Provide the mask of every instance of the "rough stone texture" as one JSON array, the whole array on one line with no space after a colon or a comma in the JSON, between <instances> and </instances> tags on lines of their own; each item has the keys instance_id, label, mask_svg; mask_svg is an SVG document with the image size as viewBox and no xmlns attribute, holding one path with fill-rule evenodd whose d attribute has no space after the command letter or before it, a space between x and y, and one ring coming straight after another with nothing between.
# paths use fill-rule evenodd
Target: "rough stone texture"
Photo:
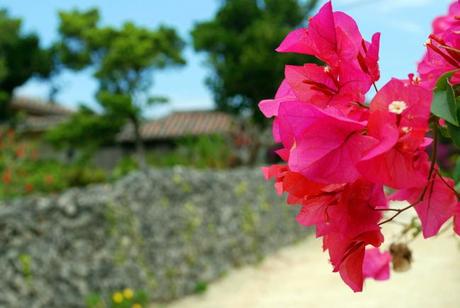
<instances>
[{"instance_id":1,"label":"rough stone texture","mask_svg":"<svg viewBox=\"0 0 460 308\"><path fill-rule=\"evenodd\" d=\"M274 193L271 183L265 183L259 170L239 170L227 172L203 171L176 168L171 170L154 170L149 173L133 173L115 184L70 190L60 195L49 197L33 197L0 204L0 307L81 307L85 305L85 298L91 293L110 294L114 291L127 287L145 290L153 301L167 301L193 292L200 286L222 275L232 268L245 264L257 262L270 252L304 237L308 234L307 230L298 226L293 219L298 210L284 205L283 200Z\"/></svg>"}]
</instances>

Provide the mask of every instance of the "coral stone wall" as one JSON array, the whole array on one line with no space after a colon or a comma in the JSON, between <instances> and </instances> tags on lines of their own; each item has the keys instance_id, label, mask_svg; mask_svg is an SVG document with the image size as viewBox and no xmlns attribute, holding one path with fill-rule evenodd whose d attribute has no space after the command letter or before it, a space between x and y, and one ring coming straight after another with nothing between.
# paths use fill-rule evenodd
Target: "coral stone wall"
<instances>
[{"instance_id":1,"label":"coral stone wall","mask_svg":"<svg viewBox=\"0 0 460 308\"><path fill-rule=\"evenodd\" d=\"M283 205L283 200L274 193L271 184L264 181L259 170L241 170L220 172L210 171L198 171L177 168L168 170L153 170L148 173L134 173L114 184L71 190L56 196L27 198L0 204L0 307L76 307L85 306L85 298L92 293L107 295L113 291L127 287L144 291L155 301L167 301L196 291L205 284L238 266L259 261L264 256L283 246L307 236L308 230L297 225L294 220L297 209Z\"/></svg>"}]
</instances>

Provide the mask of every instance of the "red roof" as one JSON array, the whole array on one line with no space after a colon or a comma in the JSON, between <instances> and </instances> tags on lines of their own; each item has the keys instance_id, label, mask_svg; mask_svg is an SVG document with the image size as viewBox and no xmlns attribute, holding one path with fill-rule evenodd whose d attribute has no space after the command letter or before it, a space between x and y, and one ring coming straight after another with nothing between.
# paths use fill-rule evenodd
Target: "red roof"
<instances>
[{"instance_id":1,"label":"red roof","mask_svg":"<svg viewBox=\"0 0 460 308\"><path fill-rule=\"evenodd\" d=\"M14 97L11 102L11 109L15 111L21 111L27 114L39 116L67 116L73 113L73 111L60 105L54 103L46 102L41 101L37 99L25 97Z\"/></svg>"},{"instance_id":2,"label":"red roof","mask_svg":"<svg viewBox=\"0 0 460 308\"><path fill-rule=\"evenodd\" d=\"M218 134L230 133L234 127L234 119L229 115L221 112L209 111L193 111L191 112L176 112L166 117L156 120L149 121L144 123L141 128L141 135L144 140L170 139L187 136L192 136ZM117 140L125 142L134 141L134 136L132 127L124 129Z\"/></svg>"}]
</instances>

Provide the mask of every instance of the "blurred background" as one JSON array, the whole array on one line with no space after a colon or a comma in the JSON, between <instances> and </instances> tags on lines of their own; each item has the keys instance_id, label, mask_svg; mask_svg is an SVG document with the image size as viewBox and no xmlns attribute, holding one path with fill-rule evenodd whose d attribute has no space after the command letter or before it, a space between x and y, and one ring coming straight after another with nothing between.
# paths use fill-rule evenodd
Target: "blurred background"
<instances>
[{"instance_id":1,"label":"blurred background","mask_svg":"<svg viewBox=\"0 0 460 308\"><path fill-rule=\"evenodd\" d=\"M0 236L0 270L5 273L0 283L0 307L140 307L169 305L173 300L195 293L205 293L209 283L241 265L258 263L284 246L306 241L311 231L297 226L294 217L297 210L283 206L283 201L261 177L258 167L277 161L268 121L257 111L257 102L273 96L283 76L284 65L317 61L309 56L277 54L273 51L290 30L307 25L307 21L325 1L309 0L210 0L129 1L45 0L38 2L22 0L0 0ZM375 32L382 32L380 59L382 75L380 87L392 77L403 78L414 71L425 50L423 43L430 32L433 18L446 12L449 0L335 0L334 7L353 16L367 40ZM185 301L183 307L305 307L301 297L291 301L292 293L270 303L243 301L233 306L216 294L223 302ZM442 162L458 181L460 164L456 164L457 154L446 146L442 151ZM449 307L459 299L449 295L442 299L453 300L437 307ZM307 303L312 307L322 307L318 300ZM459 287L460 273L453 278Z\"/></svg>"}]
</instances>

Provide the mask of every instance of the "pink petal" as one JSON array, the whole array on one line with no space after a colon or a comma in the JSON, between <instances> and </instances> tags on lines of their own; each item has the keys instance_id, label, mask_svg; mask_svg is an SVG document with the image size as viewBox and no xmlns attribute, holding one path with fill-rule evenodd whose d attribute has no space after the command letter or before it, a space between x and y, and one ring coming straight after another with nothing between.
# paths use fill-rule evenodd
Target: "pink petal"
<instances>
[{"instance_id":1,"label":"pink petal","mask_svg":"<svg viewBox=\"0 0 460 308\"><path fill-rule=\"evenodd\" d=\"M355 292L361 292L363 288L363 283L364 279L363 274L363 263L365 251L364 245L360 245L340 264L339 271L341 277L346 284Z\"/></svg>"},{"instance_id":2,"label":"pink petal","mask_svg":"<svg viewBox=\"0 0 460 308\"><path fill-rule=\"evenodd\" d=\"M363 272L364 278L372 278L379 281L386 280L390 279L390 268L391 256L389 252L382 252L382 254L378 248L371 248L366 250L363 263Z\"/></svg>"},{"instance_id":3,"label":"pink petal","mask_svg":"<svg viewBox=\"0 0 460 308\"><path fill-rule=\"evenodd\" d=\"M329 64L338 63L336 28L332 9L332 5L329 0L310 21L308 31L309 37L316 47L317 51L314 55L320 58Z\"/></svg>"},{"instance_id":4,"label":"pink petal","mask_svg":"<svg viewBox=\"0 0 460 308\"><path fill-rule=\"evenodd\" d=\"M329 75L324 72L324 67L314 64L306 64L303 66L299 66L287 65L285 69L285 77L295 95L300 101L305 102L319 106L324 107L327 105L330 100L330 96L320 91L316 90L314 86L306 83L307 82L314 82L337 91L337 89L333 81Z\"/></svg>"},{"instance_id":5,"label":"pink petal","mask_svg":"<svg viewBox=\"0 0 460 308\"><path fill-rule=\"evenodd\" d=\"M328 153L322 157L316 156L316 160L307 165L308 159L296 165L303 166L302 173L307 177L318 182L325 183L349 183L353 182L359 178L360 174L356 166L362 157L362 153L367 151L376 141L374 138L357 134L353 134L350 138L345 137L344 141L337 143L341 146L334 149L329 149ZM299 157L305 157L314 158L314 152L310 151L299 151ZM308 144L308 139L303 139L303 142L298 144L296 149L302 149L304 142ZM292 150L291 156L294 165L296 156L292 154L298 153ZM309 145L314 145L314 142Z\"/></svg>"},{"instance_id":6,"label":"pink petal","mask_svg":"<svg viewBox=\"0 0 460 308\"><path fill-rule=\"evenodd\" d=\"M297 216L296 219L299 224L306 226L311 226L326 222L327 217L326 212L327 207L334 197L328 196L322 196L311 201L305 202Z\"/></svg>"},{"instance_id":7,"label":"pink petal","mask_svg":"<svg viewBox=\"0 0 460 308\"><path fill-rule=\"evenodd\" d=\"M370 181L377 183L382 183L392 188L397 189L415 187L421 187L425 185L428 174L429 165L428 164L428 156L424 151L419 151L416 155L413 153L405 153L396 149L392 149L385 153L368 160L362 161L357 164L357 167L363 177Z\"/></svg>"},{"instance_id":8,"label":"pink petal","mask_svg":"<svg viewBox=\"0 0 460 308\"><path fill-rule=\"evenodd\" d=\"M258 104L259 108L265 116L265 117L270 118L278 115L279 106L281 102L295 100L295 96L294 93L286 80L283 81L278 89L274 99L269 99L263 100Z\"/></svg>"},{"instance_id":9,"label":"pink petal","mask_svg":"<svg viewBox=\"0 0 460 308\"><path fill-rule=\"evenodd\" d=\"M290 32L280 45L276 50L278 52L284 52L282 53L288 52L304 54L312 54L313 52L311 43L307 33L307 28L300 28Z\"/></svg>"},{"instance_id":10,"label":"pink petal","mask_svg":"<svg viewBox=\"0 0 460 308\"><path fill-rule=\"evenodd\" d=\"M278 113L279 103L280 102L272 99L269 99L260 101L258 106L260 110L261 110L265 117L270 118L277 115Z\"/></svg>"},{"instance_id":11,"label":"pink petal","mask_svg":"<svg viewBox=\"0 0 460 308\"><path fill-rule=\"evenodd\" d=\"M281 104L279 114L281 139L286 148L291 148L288 165L291 170L302 174L315 182L328 183L340 183L354 181L359 175L355 167L361 156L362 151L366 150L373 145L372 138L356 133L364 128L365 122L359 122L348 119L337 114L326 113L312 105L299 103Z\"/></svg>"},{"instance_id":12,"label":"pink petal","mask_svg":"<svg viewBox=\"0 0 460 308\"><path fill-rule=\"evenodd\" d=\"M446 183L453 187L455 182L448 178L444 178L444 182L438 175L433 181L431 181L426 192L423 200L414 207L421 221L423 236L427 238L434 236L438 233L443 224L455 214L457 203L457 199L456 195L446 184ZM411 203L413 203L417 201L423 190L423 188L414 188L410 189L402 190L392 196L392 200L406 200Z\"/></svg>"},{"instance_id":13,"label":"pink petal","mask_svg":"<svg viewBox=\"0 0 460 308\"><path fill-rule=\"evenodd\" d=\"M367 54L366 61L369 71L369 73L371 77L374 82L379 80L380 78L380 72L378 63L379 59L380 39L380 33L375 33L372 38L372 43L369 45Z\"/></svg>"}]
</instances>

